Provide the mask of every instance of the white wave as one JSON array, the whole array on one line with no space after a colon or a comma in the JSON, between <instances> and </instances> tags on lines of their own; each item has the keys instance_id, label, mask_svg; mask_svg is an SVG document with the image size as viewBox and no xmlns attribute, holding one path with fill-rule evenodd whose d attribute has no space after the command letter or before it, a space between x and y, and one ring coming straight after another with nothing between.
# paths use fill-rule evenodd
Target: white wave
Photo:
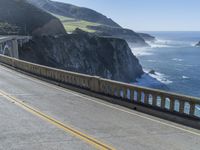
<instances>
[{"instance_id":1,"label":"white wave","mask_svg":"<svg viewBox=\"0 0 200 150\"><path fill-rule=\"evenodd\" d=\"M188 79L190 78L186 76L182 76L183 79Z\"/></svg>"},{"instance_id":2,"label":"white wave","mask_svg":"<svg viewBox=\"0 0 200 150\"><path fill-rule=\"evenodd\" d=\"M156 60L147 60L145 61L152 62L156 62Z\"/></svg>"},{"instance_id":3,"label":"white wave","mask_svg":"<svg viewBox=\"0 0 200 150\"><path fill-rule=\"evenodd\" d=\"M156 41L152 42L147 42L151 47L152 48L159 48L174 47L189 47L187 46L192 47L196 44L194 42L188 41L184 41L170 40L157 39Z\"/></svg>"},{"instance_id":4,"label":"white wave","mask_svg":"<svg viewBox=\"0 0 200 150\"><path fill-rule=\"evenodd\" d=\"M183 60L184 59L176 58L171 59L174 61L182 62Z\"/></svg>"},{"instance_id":5,"label":"white wave","mask_svg":"<svg viewBox=\"0 0 200 150\"><path fill-rule=\"evenodd\" d=\"M132 53L136 56L146 56L153 55L153 53L149 50L152 50L148 47L139 47L141 48L130 47L132 51Z\"/></svg>"},{"instance_id":6,"label":"white wave","mask_svg":"<svg viewBox=\"0 0 200 150\"><path fill-rule=\"evenodd\" d=\"M149 47L132 47L130 42L129 45L134 55L139 56L146 56L153 55L154 53L155 48L163 48L178 47L191 47L194 43L189 42L185 41L181 41L169 40L157 39L156 41L150 42L147 41L147 43L151 46Z\"/></svg>"},{"instance_id":7,"label":"white wave","mask_svg":"<svg viewBox=\"0 0 200 150\"><path fill-rule=\"evenodd\" d=\"M161 73L157 72L154 73L156 74L150 74L149 71L151 70L144 69L144 71L145 73L149 73L150 76L156 79L162 83L166 84L170 84L174 82L173 81L166 79L169 77Z\"/></svg>"},{"instance_id":8,"label":"white wave","mask_svg":"<svg viewBox=\"0 0 200 150\"><path fill-rule=\"evenodd\" d=\"M149 88L164 89L164 90L167 89L169 88L163 83L159 81L155 78L151 77L149 74L145 73L144 73L141 78L139 78L138 77L137 82L133 83L132 84L140 86L149 87Z\"/></svg>"},{"instance_id":9,"label":"white wave","mask_svg":"<svg viewBox=\"0 0 200 150\"><path fill-rule=\"evenodd\" d=\"M153 55L153 53L147 52L137 52L139 51L135 52L136 51L133 52L135 56L148 56Z\"/></svg>"},{"instance_id":10,"label":"white wave","mask_svg":"<svg viewBox=\"0 0 200 150\"><path fill-rule=\"evenodd\" d=\"M172 41L166 40L157 39L156 41L152 42L147 42L151 47L152 48L159 48L172 47L169 43Z\"/></svg>"},{"instance_id":11,"label":"white wave","mask_svg":"<svg viewBox=\"0 0 200 150\"><path fill-rule=\"evenodd\" d=\"M200 106L196 106L196 110L197 108L200 112Z\"/></svg>"}]
</instances>

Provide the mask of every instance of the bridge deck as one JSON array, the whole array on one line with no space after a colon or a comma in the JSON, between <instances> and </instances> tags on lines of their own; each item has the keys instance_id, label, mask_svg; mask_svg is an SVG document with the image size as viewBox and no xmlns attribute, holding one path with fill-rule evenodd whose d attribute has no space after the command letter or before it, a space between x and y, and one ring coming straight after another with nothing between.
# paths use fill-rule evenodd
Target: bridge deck
<instances>
[{"instance_id":1,"label":"bridge deck","mask_svg":"<svg viewBox=\"0 0 200 150\"><path fill-rule=\"evenodd\" d=\"M153 150L157 149L162 150L174 149L187 150L199 150L200 146L200 131L151 116L119 106L105 102L99 99L94 98L61 88L16 72L0 65L0 120L0 149L21 149L19 150L34 149L40 150L47 149L78 149L101 149L109 147L121 150ZM38 112L33 112L32 108L36 108ZM45 118L47 114L49 118ZM79 133L76 132L78 129Z\"/></svg>"}]
</instances>

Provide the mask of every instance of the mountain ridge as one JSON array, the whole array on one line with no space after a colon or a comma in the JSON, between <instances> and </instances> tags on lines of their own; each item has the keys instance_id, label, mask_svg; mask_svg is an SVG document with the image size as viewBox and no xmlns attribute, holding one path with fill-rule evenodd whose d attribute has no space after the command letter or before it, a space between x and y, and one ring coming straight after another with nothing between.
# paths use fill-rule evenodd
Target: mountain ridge
<instances>
[{"instance_id":1,"label":"mountain ridge","mask_svg":"<svg viewBox=\"0 0 200 150\"><path fill-rule=\"evenodd\" d=\"M107 25L116 27L120 27L120 25L119 25L111 19L105 16L94 10L88 8L82 7L80 7L66 3L53 1L49 0L26 0L30 3L42 9L58 15L65 16L77 19L85 20L87 21L94 22Z\"/></svg>"},{"instance_id":2,"label":"mountain ridge","mask_svg":"<svg viewBox=\"0 0 200 150\"><path fill-rule=\"evenodd\" d=\"M102 36L107 36L115 38L119 38L124 39L134 47L144 47L149 46L146 41L155 41L155 37L151 36L147 34L143 34L137 33L129 29L122 28L122 27L111 19L108 18L100 13L88 8L80 7L74 5L48 0L26 0L30 3L46 11L56 15L61 20L63 24L66 28L65 28L67 32L73 32L69 26L74 26L73 29L74 31L77 27L85 31L89 32L91 31L97 35ZM79 20L90 21L84 25L81 25L84 23ZM67 17L66 20L62 20L63 17ZM98 18L103 18L99 22Z\"/></svg>"}]
</instances>

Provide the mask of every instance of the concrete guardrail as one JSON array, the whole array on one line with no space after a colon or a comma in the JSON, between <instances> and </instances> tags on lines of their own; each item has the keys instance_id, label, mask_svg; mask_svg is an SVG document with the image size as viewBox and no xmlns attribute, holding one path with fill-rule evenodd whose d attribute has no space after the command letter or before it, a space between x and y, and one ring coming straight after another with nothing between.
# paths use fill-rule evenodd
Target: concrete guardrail
<instances>
[{"instance_id":1,"label":"concrete guardrail","mask_svg":"<svg viewBox=\"0 0 200 150\"><path fill-rule=\"evenodd\" d=\"M177 94L164 91L141 87L133 85L115 81L104 79L99 77L82 74L53 68L32 63L20 60L2 55L0 55L0 62L18 69L32 74L58 82L62 82L64 84L69 84L77 87L95 92L103 95L112 97L131 103L135 103L150 107L150 108L167 112L173 113L177 115L184 116L191 118L200 119L200 98L198 98Z\"/></svg>"}]
</instances>

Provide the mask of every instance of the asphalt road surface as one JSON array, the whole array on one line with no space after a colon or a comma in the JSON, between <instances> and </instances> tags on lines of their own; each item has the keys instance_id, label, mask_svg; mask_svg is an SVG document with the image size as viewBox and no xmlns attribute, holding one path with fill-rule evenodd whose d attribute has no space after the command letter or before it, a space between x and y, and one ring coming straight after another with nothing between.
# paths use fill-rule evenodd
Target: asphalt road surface
<instances>
[{"instance_id":1,"label":"asphalt road surface","mask_svg":"<svg viewBox=\"0 0 200 150\"><path fill-rule=\"evenodd\" d=\"M0 65L0 150L84 150L102 149L135 150L200 150L200 131L158 118L132 110L116 105L108 103L99 99L88 96L59 87L14 71Z\"/></svg>"}]
</instances>

